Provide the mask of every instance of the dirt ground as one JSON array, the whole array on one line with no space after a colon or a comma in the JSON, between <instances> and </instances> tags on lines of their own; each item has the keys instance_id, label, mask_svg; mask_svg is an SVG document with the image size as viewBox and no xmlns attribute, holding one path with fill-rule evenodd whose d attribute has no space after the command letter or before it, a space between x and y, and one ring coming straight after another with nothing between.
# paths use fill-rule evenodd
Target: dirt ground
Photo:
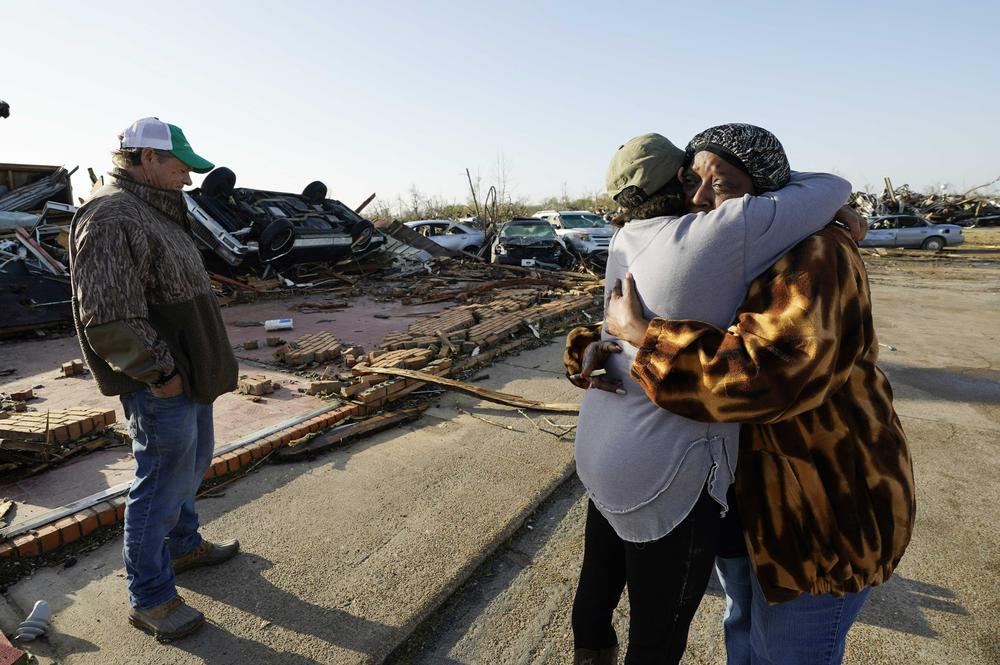
<instances>
[{"instance_id":1,"label":"dirt ground","mask_svg":"<svg viewBox=\"0 0 1000 665\"><path fill-rule=\"evenodd\" d=\"M893 384L897 407L911 446L918 492L918 515L914 538L894 577L874 592L849 638L846 663L857 665L899 664L995 665L1000 662L1000 610L996 579L1000 571L1000 518L995 508L1000 500L1000 330L1000 232L1000 228L967 230L968 244L938 253L866 250L883 366ZM552 664L570 662L572 637L569 613L580 565L585 501L582 486L574 479L561 487L521 532L496 554L390 661L397 664L490 663ZM692 626L685 665L722 665L726 659L720 623L725 601L714 579ZM623 643L627 642L627 599L623 599L616 616L616 629Z\"/></svg>"}]
</instances>

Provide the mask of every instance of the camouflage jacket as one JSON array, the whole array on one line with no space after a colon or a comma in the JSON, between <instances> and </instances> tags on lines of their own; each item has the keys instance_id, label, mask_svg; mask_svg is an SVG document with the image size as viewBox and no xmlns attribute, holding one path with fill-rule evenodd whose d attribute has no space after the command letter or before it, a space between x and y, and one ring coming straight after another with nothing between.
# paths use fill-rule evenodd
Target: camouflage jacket
<instances>
[{"instance_id":1,"label":"camouflage jacket","mask_svg":"<svg viewBox=\"0 0 1000 665\"><path fill-rule=\"evenodd\" d=\"M910 540L915 516L913 468L901 425L893 407L890 383L877 366L878 346L872 319L869 285L861 256L846 232L831 226L800 243L753 282L732 326L724 331L702 322L653 319L630 371L651 400L670 411L694 420L743 423L735 486L746 542L755 573L769 602L785 602L803 593L840 595L882 583L892 574ZM572 330L563 356L569 374L578 372L583 348L600 337L596 326Z\"/></svg>"},{"instance_id":2,"label":"camouflage jacket","mask_svg":"<svg viewBox=\"0 0 1000 665\"><path fill-rule=\"evenodd\" d=\"M194 402L206 404L236 387L238 369L208 276L189 229L185 203L180 192L160 189L132 180L124 172L115 171L112 183L101 188L74 216L70 236L70 259L74 318L82 351L103 395L115 395L140 390L176 369L182 378L185 392Z\"/></svg>"}]
</instances>

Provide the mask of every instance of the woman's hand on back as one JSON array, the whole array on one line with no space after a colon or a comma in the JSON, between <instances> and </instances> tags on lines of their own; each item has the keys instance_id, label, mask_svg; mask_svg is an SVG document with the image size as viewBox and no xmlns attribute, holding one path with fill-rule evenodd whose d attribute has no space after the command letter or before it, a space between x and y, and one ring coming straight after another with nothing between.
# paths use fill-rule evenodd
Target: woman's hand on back
<instances>
[{"instance_id":1,"label":"woman's hand on back","mask_svg":"<svg viewBox=\"0 0 1000 665\"><path fill-rule=\"evenodd\" d=\"M645 336L649 322L644 316L644 311L636 290L634 279L631 273L627 273L624 280L615 284L605 313L605 326L610 334L629 343L634 346L640 347Z\"/></svg>"},{"instance_id":2,"label":"woman's hand on back","mask_svg":"<svg viewBox=\"0 0 1000 665\"><path fill-rule=\"evenodd\" d=\"M847 226L853 240L857 243L864 239L867 233L868 228L867 221L863 216L851 207L845 205L840 208L835 217L835 220Z\"/></svg>"},{"instance_id":3,"label":"woman's hand on back","mask_svg":"<svg viewBox=\"0 0 1000 665\"><path fill-rule=\"evenodd\" d=\"M585 349L581 361L581 373L570 375L569 380L576 386L584 389L593 388L621 394L625 394L621 381L610 380L601 371L597 377L592 375L599 370L603 370L608 357L613 353L620 353L622 349L617 343L605 341L591 342Z\"/></svg>"}]
</instances>

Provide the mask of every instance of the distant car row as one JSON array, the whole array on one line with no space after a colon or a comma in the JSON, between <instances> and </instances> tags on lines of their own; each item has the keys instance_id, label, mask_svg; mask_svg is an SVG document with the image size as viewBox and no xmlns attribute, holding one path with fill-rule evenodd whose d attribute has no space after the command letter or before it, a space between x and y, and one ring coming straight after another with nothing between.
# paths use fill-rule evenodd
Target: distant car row
<instances>
[{"instance_id":1,"label":"distant car row","mask_svg":"<svg viewBox=\"0 0 1000 665\"><path fill-rule=\"evenodd\" d=\"M489 259L496 263L559 270L572 265L579 257L600 265L605 264L614 230L600 216L588 211L565 211L545 210L534 214L531 218L516 218L504 224L489 248ZM962 228L952 224L935 224L925 219L910 215L885 215L870 218L868 236L859 244L864 247L892 247L919 248L934 251L964 243ZM469 224L447 220L420 220L405 224L448 249L478 254L486 241L485 234Z\"/></svg>"},{"instance_id":2,"label":"distant car row","mask_svg":"<svg viewBox=\"0 0 1000 665\"><path fill-rule=\"evenodd\" d=\"M208 252L209 263L219 261L231 268L256 268L268 263L277 267L304 262L339 262L364 255L381 248L385 238L373 228L372 224L338 201L327 198L326 186L319 182L309 184L300 195L235 187L236 175L227 168L218 168L206 177L200 188L185 194L194 233ZM454 251L486 255L495 263L559 270L567 268L582 260L595 267L604 267L614 231L599 215L588 211L543 210L528 218L516 218L501 226L496 237L489 241L483 231L464 221L435 219L406 222L408 226L439 245ZM884 215L870 218L868 235L860 244L864 247L907 247L935 251L965 242L961 226L950 224L936 224L915 215Z\"/></svg>"},{"instance_id":3,"label":"distant car row","mask_svg":"<svg viewBox=\"0 0 1000 665\"><path fill-rule=\"evenodd\" d=\"M504 224L488 249L491 262L528 267L540 267L553 270L563 269L582 259L594 264L603 266L614 231L599 215L588 211L564 211L547 210L536 213L531 218L516 218ZM404 224L440 245L449 249L477 254L486 242L485 234L471 225L456 221L433 219L408 222Z\"/></svg>"}]
</instances>

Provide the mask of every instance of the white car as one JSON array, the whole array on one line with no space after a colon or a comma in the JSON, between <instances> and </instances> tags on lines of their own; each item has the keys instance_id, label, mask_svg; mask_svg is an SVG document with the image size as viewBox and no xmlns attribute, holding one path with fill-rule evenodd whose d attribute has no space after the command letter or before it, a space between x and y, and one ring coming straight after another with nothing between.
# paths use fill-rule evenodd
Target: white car
<instances>
[{"instance_id":1,"label":"white car","mask_svg":"<svg viewBox=\"0 0 1000 665\"><path fill-rule=\"evenodd\" d=\"M556 232L572 250L586 258L602 264L606 262L610 241L615 232L601 216L589 211L566 211L544 210L534 214L533 217L546 220L552 225Z\"/></svg>"},{"instance_id":2,"label":"white car","mask_svg":"<svg viewBox=\"0 0 1000 665\"><path fill-rule=\"evenodd\" d=\"M485 233L469 225L450 220L433 219L405 222L405 225L443 247L452 250L477 254L485 241Z\"/></svg>"}]
</instances>

